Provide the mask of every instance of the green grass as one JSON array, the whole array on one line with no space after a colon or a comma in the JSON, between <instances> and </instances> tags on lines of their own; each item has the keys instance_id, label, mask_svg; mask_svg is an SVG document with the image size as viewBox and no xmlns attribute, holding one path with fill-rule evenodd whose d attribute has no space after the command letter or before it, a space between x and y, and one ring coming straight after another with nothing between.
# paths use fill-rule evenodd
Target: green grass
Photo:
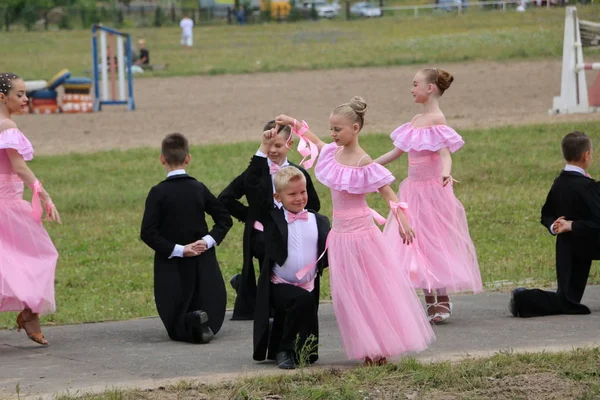
<instances>
[{"instance_id":1,"label":"green grass","mask_svg":"<svg viewBox=\"0 0 600 400\"><path fill-rule=\"evenodd\" d=\"M312 400L419 399L439 400L460 399L525 399L535 400L551 399L598 399L600 395L600 375L598 368L600 361L600 348L586 348L562 353L497 354L489 358L467 359L457 363L446 362L424 363L409 359L385 367L353 368L348 370L330 369L311 369L292 374L243 378L236 381L214 385L208 385L197 382L184 381L155 390L116 390L79 396L58 396L56 400L93 400L106 399L121 400L154 399L158 400L206 398L215 399L255 400L263 399Z\"/></svg>"},{"instance_id":2,"label":"green grass","mask_svg":"<svg viewBox=\"0 0 600 400\"><path fill-rule=\"evenodd\" d=\"M188 50L179 47L179 28L150 28L128 29L134 40L144 37L147 41L153 63L170 65L167 70L143 74L143 76L166 76L261 72L435 63L477 60L505 60L550 57L559 59L562 53L564 8L551 9L530 9L525 13L473 10L461 15L451 13L417 18L394 16L375 20L329 21L238 26L198 26L195 31L195 48ZM90 34L87 30L38 32L23 32L16 29L0 36L0 49L10 57L5 60L3 69L8 68L28 80L49 79L63 68L68 68L75 76L91 69ZM581 19L600 20L600 6L577 6ZM591 55L594 51L586 49L586 54Z\"/></svg>"},{"instance_id":3,"label":"green grass","mask_svg":"<svg viewBox=\"0 0 600 400\"><path fill-rule=\"evenodd\" d=\"M118 320L156 314L153 298L153 253L138 238L145 197L152 186L165 177L155 149L137 149L126 151L113 151L82 155L38 156L30 165L50 192L62 215L63 225L45 224L61 255L56 276L57 313L44 317L44 323L72 323L89 321ZM540 283L551 283L554 279L554 240L539 223L540 209L551 183L563 165L559 148L560 139L566 132L577 129L597 136L597 123L589 122L525 127L462 131L467 145L454 155L453 175L461 182L455 186L456 195L463 203L467 212L471 234L477 249L483 278L486 283L502 280L519 281L534 277ZM197 147L192 148L193 159L189 173L204 182L216 195L247 166L250 156L257 150L257 142ZM217 252L226 280L240 270L242 247L242 224L236 222ZM388 135L364 135L360 142L374 157L392 148ZM327 188L317 182L316 187L322 200L322 213L328 216L332 214L330 197ZM406 158L388 166L398 179L393 188L406 176ZM386 209L382 200L374 194L369 197L370 204L385 216ZM14 315L1 314L0 327L14 326ZM589 283L600 282L600 271L593 267ZM323 300L329 297L328 276L323 281ZM590 172L594 176L600 176L600 169L595 165ZM298 152L290 153L290 160L299 161ZM229 304L233 304L233 294L228 284Z\"/></svg>"}]
</instances>

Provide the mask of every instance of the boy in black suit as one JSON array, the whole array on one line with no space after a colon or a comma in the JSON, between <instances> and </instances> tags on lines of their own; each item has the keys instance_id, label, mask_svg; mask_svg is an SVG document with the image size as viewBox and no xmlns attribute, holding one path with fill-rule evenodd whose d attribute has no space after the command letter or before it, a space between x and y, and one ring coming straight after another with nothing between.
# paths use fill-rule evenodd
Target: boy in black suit
<instances>
[{"instance_id":1,"label":"boy in black suit","mask_svg":"<svg viewBox=\"0 0 600 400\"><path fill-rule=\"evenodd\" d=\"M516 317L531 317L561 314L590 314L589 308L580 303L584 293L592 261L600 259L600 190L599 183L590 178L586 171L592 165L593 153L591 140L583 132L571 132L564 137L561 144L562 152L567 164L555 181L542 208L541 223L556 237L556 266L558 287L556 293L534 289L517 288L513 291L509 306L511 313Z\"/></svg>"},{"instance_id":2,"label":"boy in black suit","mask_svg":"<svg viewBox=\"0 0 600 400\"><path fill-rule=\"evenodd\" d=\"M226 305L226 293L224 281L216 257L215 246L222 241L232 225L231 217L226 209L209 190L205 185L186 174L185 169L191 159L187 140L181 133L171 133L163 139L160 160L168 173L166 180L151 188L147 198L141 229L141 239L155 251L154 266L154 293L157 310L171 340L195 343L208 343L222 326ZM209 232L204 213L210 214L216 224Z\"/></svg>"},{"instance_id":3,"label":"boy in black suit","mask_svg":"<svg viewBox=\"0 0 600 400\"><path fill-rule=\"evenodd\" d=\"M254 347L253 358L258 361L269 359L275 359L279 368L286 369L293 369L301 356L300 352L311 335L315 340L308 342L308 348L313 347L308 353L307 362L314 363L318 358L318 311L320 288L320 278L324 269L327 265L327 258L324 254L330 226L328 219L312 210L306 210L307 200L306 180L304 174L297 168L290 166L278 171L275 176L275 199L282 204L282 208L273 209L265 221L264 231L266 247L264 263L262 264L259 278L254 321ZM275 310L272 328L269 333L269 318L271 309Z\"/></svg>"},{"instance_id":4,"label":"boy in black suit","mask_svg":"<svg viewBox=\"0 0 600 400\"><path fill-rule=\"evenodd\" d=\"M282 207L280 203L273 198L274 191L273 176L280 168L290 165L299 168L305 176L307 185L308 201L307 208L318 212L320 208L320 202L310 176L305 170L287 161L287 153L293 142L290 137L291 133L289 126L280 127L274 140L264 140L260 148L252 159L247 169L230 183L219 195L219 199L236 219L245 224L243 236L243 262L241 275L236 275L231 279L231 283L237 293L232 320L249 320L253 319L256 297L256 279L253 258L258 260L259 266L263 264L265 247L263 228L264 222L272 209ZM269 122L264 126L264 131L271 131L276 125L274 120ZM247 207L238 200L245 196L247 201Z\"/></svg>"}]
</instances>

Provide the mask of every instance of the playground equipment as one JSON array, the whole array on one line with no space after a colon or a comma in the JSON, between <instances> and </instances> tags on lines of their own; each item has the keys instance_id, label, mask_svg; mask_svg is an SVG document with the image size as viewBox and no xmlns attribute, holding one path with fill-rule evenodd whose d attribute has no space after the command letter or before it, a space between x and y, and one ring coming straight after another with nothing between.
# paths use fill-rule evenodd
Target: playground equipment
<instances>
[{"instance_id":1,"label":"playground equipment","mask_svg":"<svg viewBox=\"0 0 600 400\"><path fill-rule=\"evenodd\" d=\"M92 32L93 83L94 89L94 111L101 111L102 105L127 105L129 110L135 110L132 71L132 58L131 39L130 35L101 25L92 25Z\"/></svg>"},{"instance_id":2,"label":"playground equipment","mask_svg":"<svg viewBox=\"0 0 600 400\"><path fill-rule=\"evenodd\" d=\"M600 23L578 20L576 7L566 7L566 14L564 34L561 85L560 96L554 97L553 106L549 113L556 114L587 113L600 111L600 72L590 88L586 86L585 70L600 70L600 63L584 63L582 47L600 47Z\"/></svg>"}]
</instances>

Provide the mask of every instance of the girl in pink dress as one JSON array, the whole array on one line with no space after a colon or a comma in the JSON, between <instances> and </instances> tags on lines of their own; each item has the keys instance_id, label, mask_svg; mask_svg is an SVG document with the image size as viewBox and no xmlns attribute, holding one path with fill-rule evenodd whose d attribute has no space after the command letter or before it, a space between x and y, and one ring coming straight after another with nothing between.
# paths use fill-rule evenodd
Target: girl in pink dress
<instances>
[{"instance_id":1,"label":"girl in pink dress","mask_svg":"<svg viewBox=\"0 0 600 400\"><path fill-rule=\"evenodd\" d=\"M409 160L408 178L401 183L398 195L400 200L409 204L408 218L417 233L413 246L398 246L397 223L389 218L383 233L396 250L398 265L408 269L413 286L424 290L429 320L433 323L445 322L451 315L453 308L447 293L462 291L481 292L482 285L476 252L470 236L465 211L460 201L455 197L452 185L455 181L451 175L451 154L463 146L464 142L460 135L447 125L445 117L439 106L439 98L454 80L448 72L435 68L421 70L415 75L411 91L416 103L424 104L424 112L414 117L411 122L398 127L391 135L395 148L374 161L384 166L407 152Z\"/></svg>"},{"instance_id":2,"label":"girl in pink dress","mask_svg":"<svg viewBox=\"0 0 600 400\"><path fill-rule=\"evenodd\" d=\"M16 320L19 330L24 329L31 340L43 345L48 344L41 331L39 315L55 311L54 287L54 276L58 255L56 250L41 222L42 210L40 199L44 202L49 220L60 222L59 214L51 199L26 163L33 158L33 148L29 141L17 127L10 115L27 111L28 102L24 81L14 74L1 72L0 77L0 311L21 311ZM25 183L33 190L32 204L22 199Z\"/></svg>"},{"instance_id":3,"label":"girl in pink dress","mask_svg":"<svg viewBox=\"0 0 600 400\"><path fill-rule=\"evenodd\" d=\"M393 218L401 222L400 235L405 243L413 242L414 235L403 213L398 211L398 207L402 207L389 184L395 179L387 169L373 162L359 145L358 136L363 125L366 105L361 98L355 97L348 103L343 104L333 109L329 120L334 143L326 144L310 131L305 122L300 129L296 120L281 114L276 121L278 125L291 125L295 133L315 144L320 151L315 173L318 180L331 189L333 205L333 218L332 229L328 237L328 255L332 300L346 354L349 359L364 360L367 365L386 363L386 358L407 352L425 350L435 337L417 296L406 277L394 273L395 259L390 251L391 247L374 221L374 211L369 208L365 198L367 193L379 192L395 211Z\"/></svg>"}]
</instances>

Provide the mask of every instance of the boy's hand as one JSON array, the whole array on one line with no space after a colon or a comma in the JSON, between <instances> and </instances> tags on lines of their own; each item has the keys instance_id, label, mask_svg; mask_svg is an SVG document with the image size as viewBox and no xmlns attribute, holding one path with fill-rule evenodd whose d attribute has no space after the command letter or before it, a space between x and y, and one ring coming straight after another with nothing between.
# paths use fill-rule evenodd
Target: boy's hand
<instances>
[{"instance_id":1,"label":"boy's hand","mask_svg":"<svg viewBox=\"0 0 600 400\"><path fill-rule=\"evenodd\" d=\"M572 230L572 225L573 221L566 220L565 217L560 217L555 221L553 225L554 231L557 234L565 233L567 232L571 232Z\"/></svg>"},{"instance_id":2,"label":"boy's hand","mask_svg":"<svg viewBox=\"0 0 600 400\"><path fill-rule=\"evenodd\" d=\"M189 244L184 246L183 255L185 257L194 257L199 255L199 253L193 248L193 244Z\"/></svg>"},{"instance_id":3,"label":"boy's hand","mask_svg":"<svg viewBox=\"0 0 600 400\"><path fill-rule=\"evenodd\" d=\"M276 137L278 133L276 128L273 128L269 130L263 132L263 138L262 143L265 144L271 144L272 142Z\"/></svg>"},{"instance_id":4,"label":"boy's hand","mask_svg":"<svg viewBox=\"0 0 600 400\"><path fill-rule=\"evenodd\" d=\"M194 251L199 255L206 251L207 249L207 244L205 240L199 240L191 244Z\"/></svg>"}]
</instances>

